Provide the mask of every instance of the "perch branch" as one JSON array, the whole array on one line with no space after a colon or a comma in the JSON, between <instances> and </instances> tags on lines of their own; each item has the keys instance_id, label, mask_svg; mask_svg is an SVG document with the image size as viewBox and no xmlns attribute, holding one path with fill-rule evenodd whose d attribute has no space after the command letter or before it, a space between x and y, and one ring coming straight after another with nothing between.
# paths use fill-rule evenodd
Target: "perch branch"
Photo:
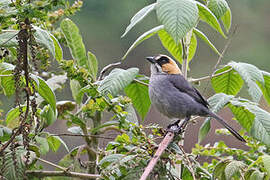
<instances>
[{"instance_id":1,"label":"perch branch","mask_svg":"<svg viewBox=\"0 0 270 180\"><path fill-rule=\"evenodd\" d=\"M76 137L93 137L97 138L108 139L112 140L115 139L110 137L98 135L91 135L87 134L89 135L77 134L61 133L63 134L51 134L51 136L68 136L73 137L71 136Z\"/></svg>"},{"instance_id":2,"label":"perch branch","mask_svg":"<svg viewBox=\"0 0 270 180\"><path fill-rule=\"evenodd\" d=\"M157 150L154 156L153 157L150 161L148 165L142 175L140 179L141 180L146 180L148 176L151 172L156 164L158 160L167 147L173 139L174 137L174 133L172 132L168 132L165 137L159 145Z\"/></svg>"},{"instance_id":3,"label":"perch branch","mask_svg":"<svg viewBox=\"0 0 270 180\"><path fill-rule=\"evenodd\" d=\"M38 160L42 162L52 166L61 170L66 171L69 169L67 168L65 168L53 163L46 160L39 158L35 158Z\"/></svg>"}]
</instances>

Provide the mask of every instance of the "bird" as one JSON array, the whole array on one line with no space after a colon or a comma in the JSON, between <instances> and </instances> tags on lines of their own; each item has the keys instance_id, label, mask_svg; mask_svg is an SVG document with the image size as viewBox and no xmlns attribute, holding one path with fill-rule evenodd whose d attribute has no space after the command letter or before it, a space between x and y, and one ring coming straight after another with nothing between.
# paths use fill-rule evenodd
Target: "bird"
<instances>
[{"instance_id":1,"label":"bird","mask_svg":"<svg viewBox=\"0 0 270 180\"><path fill-rule=\"evenodd\" d=\"M176 63L173 59L166 55L159 54L154 56L146 57L146 58L151 64L150 68L151 72L149 83L149 95L151 102L158 111L162 114L166 116L171 119L178 119L176 122L168 126L169 129L172 126L176 125L181 128L185 127L192 116L210 117L215 119L222 125L227 129L239 140L243 142L246 142L244 138L236 131L232 127L226 123L224 119L210 110L209 108L209 104L205 98L201 95L199 91L188 82L183 76L181 71ZM181 126L178 126L180 119L185 119L182 122Z\"/></svg>"}]
</instances>

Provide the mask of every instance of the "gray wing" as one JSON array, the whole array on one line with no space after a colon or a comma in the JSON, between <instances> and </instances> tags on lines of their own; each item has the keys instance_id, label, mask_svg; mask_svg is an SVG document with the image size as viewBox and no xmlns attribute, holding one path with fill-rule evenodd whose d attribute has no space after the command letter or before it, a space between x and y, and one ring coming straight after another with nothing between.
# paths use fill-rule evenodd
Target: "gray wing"
<instances>
[{"instance_id":1,"label":"gray wing","mask_svg":"<svg viewBox=\"0 0 270 180\"><path fill-rule=\"evenodd\" d=\"M199 91L190 84L182 75L172 74L170 75L169 76L169 80L178 90L187 94L193 98L195 100L201 104L208 108L209 105L206 99L201 95Z\"/></svg>"}]
</instances>

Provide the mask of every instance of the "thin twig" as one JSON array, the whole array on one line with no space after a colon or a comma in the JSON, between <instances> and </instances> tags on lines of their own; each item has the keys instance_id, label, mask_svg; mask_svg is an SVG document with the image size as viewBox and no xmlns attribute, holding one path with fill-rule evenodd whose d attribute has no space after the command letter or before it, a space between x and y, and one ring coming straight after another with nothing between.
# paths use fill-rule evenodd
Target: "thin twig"
<instances>
[{"instance_id":1,"label":"thin twig","mask_svg":"<svg viewBox=\"0 0 270 180\"><path fill-rule=\"evenodd\" d=\"M201 81L210 79L214 77L217 77L227 73L233 70L233 68L231 68L223 72L216 74L212 75L212 76L211 78L211 74L210 76L207 76L195 79L193 78L188 81L190 82L194 82L192 83L196 82L200 82Z\"/></svg>"},{"instance_id":2,"label":"thin twig","mask_svg":"<svg viewBox=\"0 0 270 180\"><path fill-rule=\"evenodd\" d=\"M60 176L71 177L75 177L83 179L91 179L102 178L102 176L98 174L91 174L75 172L63 171L51 171L35 170L27 170L26 173L29 176L34 176L40 178L45 177Z\"/></svg>"},{"instance_id":3,"label":"thin twig","mask_svg":"<svg viewBox=\"0 0 270 180\"><path fill-rule=\"evenodd\" d=\"M108 139L112 140L115 139L110 137L98 135L91 135L87 134L89 135L77 134L72 134L66 133L62 133L60 134L52 134L49 136L66 136L81 137L93 137L97 138Z\"/></svg>"},{"instance_id":4,"label":"thin twig","mask_svg":"<svg viewBox=\"0 0 270 180\"><path fill-rule=\"evenodd\" d=\"M62 167L58 165L48 161L40 158L35 158L38 160L42 162L52 166L61 170L66 171L68 170L68 168Z\"/></svg>"},{"instance_id":5,"label":"thin twig","mask_svg":"<svg viewBox=\"0 0 270 180\"><path fill-rule=\"evenodd\" d=\"M218 59L216 64L215 65L213 69L212 74L211 74L209 79L213 79L212 78L218 66L221 62L221 61L224 56L224 55L228 48L232 40L232 37L236 34L237 28L236 26L231 36L228 40L227 43L226 43L224 48ZM207 87L209 86L210 81L208 81L205 87L203 92L205 92Z\"/></svg>"},{"instance_id":6,"label":"thin twig","mask_svg":"<svg viewBox=\"0 0 270 180\"><path fill-rule=\"evenodd\" d=\"M148 86L148 84L144 82L137 79L132 80L134 81L145 86Z\"/></svg>"},{"instance_id":7,"label":"thin twig","mask_svg":"<svg viewBox=\"0 0 270 180\"><path fill-rule=\"evenodd\" d=\"M117 63L113 63L106 66L102 69L99 76L97 80L99 81L103 79L105 73L110 69L121 64L121 62L115 62Z\"/></svg>"},{"instance_id":8,"label":"thin twig","mask_svg":"<svg viewBox=\"0 0 270 180\"><path fill-rule=\"evenodd\" d=\"M19 32L17 33L4 42L1 44L0 43L0 47L1 47L7 43L12 39L17 36Z\"/></svg>"}]
</instances>

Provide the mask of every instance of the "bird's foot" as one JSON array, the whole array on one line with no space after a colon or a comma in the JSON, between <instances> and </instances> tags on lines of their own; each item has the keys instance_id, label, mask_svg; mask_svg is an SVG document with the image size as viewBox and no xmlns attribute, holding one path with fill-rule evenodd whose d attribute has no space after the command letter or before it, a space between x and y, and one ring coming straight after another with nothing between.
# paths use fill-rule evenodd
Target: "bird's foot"
<instances>
[{"instance_id":1,"label":"bird's foot","mask_svg":"<svg viewBox=\"0 0 270 180\"><path fill-rule=\"evenodd\" d=\"M171 132L178 135L179 134L180 134L184 132L184 128L181 126L179 126L180 119L179 121L178 119L175 123L168 125L166 132L167 130L167 132Z\"/></svg>"}]
</instances>

